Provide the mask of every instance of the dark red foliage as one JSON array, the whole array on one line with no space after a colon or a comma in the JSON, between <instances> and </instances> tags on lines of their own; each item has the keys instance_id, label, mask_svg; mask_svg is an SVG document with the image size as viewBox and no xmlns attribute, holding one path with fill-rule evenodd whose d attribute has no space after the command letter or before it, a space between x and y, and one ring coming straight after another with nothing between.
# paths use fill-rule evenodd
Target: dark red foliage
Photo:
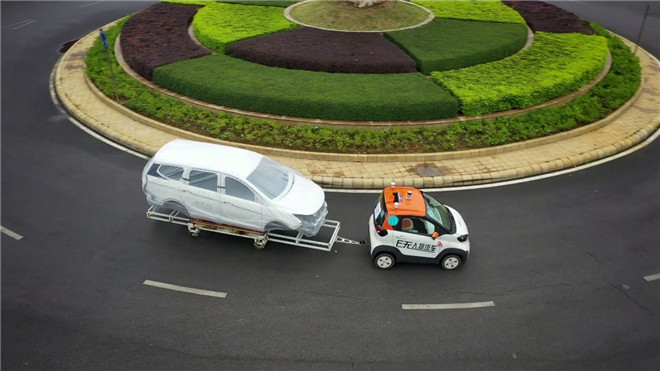
<instances>
[{"instance_id":1,"label":"dark red foliage","mask_svg":"<svg viewBox=\"0 0 660 371\"><path fill-rule=\"evenodd\" d=\"M550 4L539 1L524 1L506 0L502 2L511 7L519 13L526 21L530 28L534 31L558 33L581 33L589 35L595 34L588 22L579 17L574 14Z\"/></svg>"},{"instance_id":2,"label":"dark red foliage","mask_svg":"<svg viewBox=\"0 0 660 371\"><path fill-rule=\"evenodd\" d=\"M396 73L417 72L416 63L400 49L378 33L339 32L303 27L298 29L263 36L235 43L228 47L227 55L270 66L317 71L352 73ZM125 60L140 75L151 80L153 69L158 66L211 54L209 50L195 43L188 34L188 28L198 8L194 6L164 3L158 3L137 14L127 21L122 30L121 39L122 52ZM524 1L504 0L505 3L520 13L534 31L561 33L577 32L587 34L594 33L586 21L569 12L555 6L539 1Z\"/></svg>"},{"instance_id":3,"label":"dark red foliage","mask_svg":"<svg viewBox=\"0 0 660 371\"><path fill-rule=\"evenodd\" d=\"M343 73L408 73L417 71L415 61L399 48L378 33L340 32L303 27L298 29L259 37L234 43L227 48L227 54L233 57L265 65L284 68Z\"/></svg>"},{"instance_id":4,"label":"dark red foliage","mask_svg":"<svg viewBox=\"0 0 660 371\"><path fill-rule=\"evenodd\" d=\"M194 42L188 34L188 28L198 8L194 6L164 3L158 3L146 9L135 15L124 24L121 34L121 48L124 59L132 69L145 78L151 80L153 69L158 66L211 54L209 50Z\"/></svg>"}]
</instances>

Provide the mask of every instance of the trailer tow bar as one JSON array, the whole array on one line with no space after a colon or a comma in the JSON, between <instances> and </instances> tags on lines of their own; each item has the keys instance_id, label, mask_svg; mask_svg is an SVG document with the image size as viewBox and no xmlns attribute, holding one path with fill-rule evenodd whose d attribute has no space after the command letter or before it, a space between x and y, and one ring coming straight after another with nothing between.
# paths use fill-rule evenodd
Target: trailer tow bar
<instances>
[{"instance_id":1,"label":"trailer tow bar","mask_svg":"<svg viewBox=\"0 0 660 371\"><path fill-rule=\"evenodd\" d=\"M338 236L336 240L337 243L349 244L356 245L363 245L367 244L365 240L357 241L341 237Z\"/></svg>"}]
</instances>

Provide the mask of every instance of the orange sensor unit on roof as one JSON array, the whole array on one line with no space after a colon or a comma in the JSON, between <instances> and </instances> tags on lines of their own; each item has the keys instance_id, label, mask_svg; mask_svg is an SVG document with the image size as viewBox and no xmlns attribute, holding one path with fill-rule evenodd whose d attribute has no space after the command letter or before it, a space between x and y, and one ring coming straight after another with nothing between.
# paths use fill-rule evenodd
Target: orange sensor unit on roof
<instances>
[{"instance_id":1,"label":"orange sensor unit on roof","mask_svg":"<svg viewBox=\"0 0 660 371\"><path fill-rule=\"evenodd\" d=\"M388 215L397 215L418 216L422 217L426 215L426 204L420 190L412 187L398 186L392 186L384 189L384 197Z\"/></svg>"}]
</instances>

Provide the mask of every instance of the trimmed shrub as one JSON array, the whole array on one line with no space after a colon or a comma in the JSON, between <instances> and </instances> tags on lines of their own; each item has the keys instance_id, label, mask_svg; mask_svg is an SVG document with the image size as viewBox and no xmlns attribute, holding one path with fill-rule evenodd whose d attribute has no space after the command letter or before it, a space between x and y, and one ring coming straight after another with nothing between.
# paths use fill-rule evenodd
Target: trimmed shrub
<instances>
[{"instance_id":1,"label":"trimmed shrub","mask_svg":"<svg viewBox=\"0 0 660 371\"><path fill-rule=\"evenodd\" d=\"M213 55L205 57L183 61L160 67L154 73L154 83L181 94L214 104L258 112L291 116L356 121L385 121L420 120L455 117L457 113L457 102L450 94L419 73L397 74L349 74L316 72L268 67L240 60L223 55Z\"/></svg>"},{"instance_id":2,"label":"trimmed shrub","mask_svg":"<svg viewBox=\"0 0 660 371\"><path fill-rule=\"evenodd\" d=\"M158 66L178 61L211 54L211 52L194 42L188 34L188 27L196 11L198 7L174 4L157 3L140 12L128 20L122 29L121 48L124 59L131 68L144 78L151 79L153 69Z\"/></svg>"},{"instance_id":3,"label":"trimmed shrub","mask_svg":"<svg viewBox=\"0 0 660 371\"><path fill-rule=\"evenodd\" d=\"M521 14L531 29L537 32L568 33L582 33L588 35L592 35L594 33L588 22L573 14L554 5L538 1L503 1L504 4L509 6Z\"/></svg>"},{"instance_id":4,"label":"trimmed shrub","mask_svg":"<svg viewBox=\"0 0 660 371\"><path fill-rule=\"evenodd\" d=\"M436 18L427 25L413 29L385 33L385 36L407 53L416 61L418 70L426 75L434 71L442 71L461 68L502 59L519 51L526 44L528 33L527 27L523 24L484 22Z\"/></svg>"},{"instance_id":5,"label":"trimmed shrub","mask_svg":"<svg viewBox=\"0 0 660 371\"><path fill-rule=\"evenodd\" d=\"M296 28L297 24L288 21L283 15L282 7L241 5L211 2L196 14L193 21L193 30L198 41L210 49L218 53L224 53L228 44L253 37L285 30Z\"/></svg>"},{"instance_id":6,"label":"trimmed shrub","mask_svg":"<svg viewBox=\"0 0 660 371\"><path fill-rule=\"evenodd\" d=\"M120 102L126 107L148 117L156 118L169 125L196 133L234 142L319 152L363 153L400 153L448 151L484 147L535 138L567 130L599 120L611 113L635 94L641 84L641 70L638 59L621 40L594 24L590 24L597 34L607 38L612 58L612 65L607 75L597 86L586 94L564 105L539 109L523 115L457 123L445 128L441 127L397 128L375 130L352 128L321 127L313 125L290 125L196 108L151 90L125 74L113 58ZM106 95L114 98L114 91L105 51L98 37L85 57L86 67L85 71L93 83ZM126 19L106 31L111 52L114 47L115 40Z\"/></svg>"},{"instance_id":7,"label":"trimmed shrub","mask_svg":"<svg viewBox=\"0 0 660 371\"><path fill-rule=\"evenodd\" d=\"M602 70L607 57L607 42L604 37L579 34L559 34L537 33L534 44L528 49L516 55L499 61L452 71L435 72L431 74L434 81L450 90L459 99L461 112L465 115L472 116L532 106L569 93L576 90L596 77Z\"/></svg>"},{"instance_id":8,"label":"trimmed shrub","mask_svg":"<svg viewBox=\"0 0 660 371\"><path fill-rule=\"evenodd\" d=\"M427 1L413 0L413 2L422 6L432 11L436 17L443 18L463 19L468 20L489 21L513 23L525 24L525 19L517 12L498 1Z\"/></svg>"},{"instance_id":9,"label":"trimmed shrub","mask_svg":"<svg viewBox=\"0 0 660 371\"><path fill-rule=\"evenodd\" d=\"M287 7L301 0L215 0L218 2L233 4L250 5L272 6L283 7ZM161 0L161 2L168 3L174 3L186 5L193 5L204 6L208 5L212 1L208 0Z\"/></svg>"},{"instance_id":10,"label":"trimmed shrub","mask_svg":"<svg viewBox=\"0 0 660 371\"><path fill-rule=\"evenodd\" d=\"M226 54L233 57L268 66L315 71L347 73L404 73L417 72L416 63L404 52L378 33L335 32L306 27L254 38L233 43L227 49Z\"/></svg>"}]
</instances>

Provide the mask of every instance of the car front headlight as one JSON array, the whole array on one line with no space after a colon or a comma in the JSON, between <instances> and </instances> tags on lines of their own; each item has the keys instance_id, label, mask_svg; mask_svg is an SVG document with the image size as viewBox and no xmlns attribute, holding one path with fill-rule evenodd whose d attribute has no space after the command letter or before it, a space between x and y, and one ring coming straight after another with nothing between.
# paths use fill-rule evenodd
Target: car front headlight
<instances>
[{"instance_id":1,"label":"car front headlight","mask_svg":"<svg viewBox=\"0 0 660 371\"><path fill-rule=\"evenodd\" d=\"M304 233L306 236L316 235L323 224L324 221L327 214L327 203L324 202L323 206L312 215L304 215L294 214L295 217L300 220L301 226L295 230L297 230Z\"/></svg>"}]
</instances>

